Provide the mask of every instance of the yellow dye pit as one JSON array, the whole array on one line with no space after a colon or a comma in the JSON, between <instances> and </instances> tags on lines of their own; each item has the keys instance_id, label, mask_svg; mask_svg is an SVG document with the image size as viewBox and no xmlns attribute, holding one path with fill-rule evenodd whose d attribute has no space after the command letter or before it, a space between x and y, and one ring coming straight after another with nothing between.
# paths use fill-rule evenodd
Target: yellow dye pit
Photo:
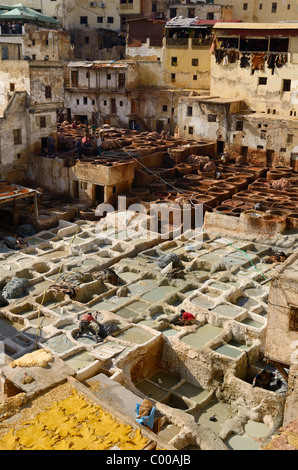
<instances>
[{"instance_id":1,"label":"yellow dye pit","mask_svg":"<svg viewBox=\"0 0 298 470\"><path fill-rule=\"evenodd\" d=\"M136 430L117 419L113 415L96 405L91 405L81 396L74 389L71 396L55 404L50 408L44 412L39 414L31 421L22 423L22 428L16 431L12 429L0 440L0 450L108 450L115 445L122 450L141 450L149 441L142 436L140 428Z\"/></svg>"}]
</instances>

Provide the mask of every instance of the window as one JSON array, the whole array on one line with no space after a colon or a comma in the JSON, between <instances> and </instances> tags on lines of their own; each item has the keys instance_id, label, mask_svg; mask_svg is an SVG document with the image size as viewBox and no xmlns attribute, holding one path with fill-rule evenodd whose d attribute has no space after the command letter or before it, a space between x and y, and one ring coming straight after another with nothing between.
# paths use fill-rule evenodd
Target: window
<instances>
[{"instance_id":1,"label":"window","mask_svg":"<svg viewBox=\"0 0 298 470\"><path fill-rule=\"evenodd\" d=\"M191 106L187 106L187 116L192 116L192 107Z\"/></svg>"},{"instance_id":2,"label":"window","mask_svg":"<svg viewBox=\"0 0 298 470\"><path fill-rule=\"evenodd\" d=\"M290 11L291 6L289 3L287 6L288 11L289 9Z\"/></svg>"},{"instance_id":3,"label":"window","mask_svg":"<svg viewBox=\"0 0 298 470\"><path fill-rule=\"evenodd\" d=\"M10 90L11 92L15 91L15 84L14 83L10 83Z\"/></svg>"},{"instance_id":4,"label":"window","mask_svg":"<svg viewBox=\"0 0 298 470\"><path fill-rule=\"evenodd\" d=\"M22 144L22 133L21 129L15 129L17 130L13 130L13 135L14 145L18 145Z\"/></svg>"},{"instance_id":5,"label":"window","mask_svg":"<svg viewBox=\"0 0 298 470\"><path fill-rule=\"evenodd\" d=\"M266 85L267 83L267 77L259 77L259 81L258 84L261 85Z\"/></svg>"},{"instance_id":6,"label":"window","mask_svg":"<svg viewBox=\"0 0 298 470\"><path fill-rule=\"evenodd\" d=\"M236 131L243 131L243 121L239 120L237 122L236 120L236 125L235 127Z\"/></svg>"},{"instance_id":7,"label":"window","mask_svg":"<svg viewBox=\"0 0 298 470\"><path fill-rule=\"evenodd\" d=\"M111 80L111 75L109 72L107 75L107 80Z\"/></svg>"},{"instance_id":8,"label":"window","mask_svg":"<svg viewBox=\"0 0 298 470\"><path fill-rule=\"evenodd\" d=\"M126 82L126 77L124 73L119 73L118 78L118 88L121 89L125 88Z\"/></svg>"},{"instance_id":9,"label":"window","mask_svg":"<svg viewBox=\"0 0 298 470\"><path fill-rule=\"evenodd\" d=\"M123 101L120 101L119 104L121 108L123 105Z\"/></svg>"},{"instance_id":10,"label":"window","mask_svg":"<svg viewBox=\"0 0 298 470\"><path fill-rule=\"evenodd\" d=\"M103 23L103 17L97 17L97 23Z\"/></svg>"},{"instance_id":11,"label":"window","mask_svg":"<svg viewBox=\"0 0 298 470\"><path fill-rule=\"evenodd\" d=\"M105 105L103 106L107 106L107 101L105 99L103 104Z\"/></svg>"},{"instance_id":12,"label":"window","mask_svg":"<svg viewBox=\"0 0 298 470\"><path fill-rule=\"evenodd\" d=\"M46 118L45 116L41 116L40 119L40 128L46 128Z\"/></svg>"},{"instance_id":13,"label":"window","mask_svg":"<svg viewBox=\"0 0 298 470\"><path fill-rule=\"evenodd\" d=\"M209 20L214 20L214 13L212 12L207 12L207 14L206 19Z\"/></svg>"},{"instance_id":14,"label":"window","mask_svg":"<svg viewBox=\"0 0 298 470\"><path fill-rule=\"evenodd\" d=\"M80 104L80 100L78 98L76 101L77 106L78 105Z\"/></svg>"},{"instance_id":15,"label":"window","mask_svg":"<svg viewBox=\"0 0 298 470\"><path fill-rule=\"evenodd\" d=\"M260 138L262 139L266 139L267 131L265 130L261 130L261 134Z\"/></svg>"},{"instance_id":16,"label":"window","mask_svg":"<svg viewBox=\"0 0 298 470\"><path fill-rule=\"evenodd\" d=\"M167 105L163 105L162 107L162 111L165 112L167 112L167 108L168 110Z\"/></svg>"},{"instance_id":17,"label":"window","mask_svg":"<svg viewBox=\"0 0 298 470\"><path fill-rule=\"evenodd\" d=\"M170 18L173 18L177 16L177 9L173 8L171 8L170 11Z\"/></svg>"},{"instance_id":18,"label":"window","mask_svg":"<svg viewBox=\"0 0 298 470\"><path fill-rule=\"evenodd\" d=\"M171 76L171 80L174 81L175 81L176 77L175 73L172 73Z\"/></svg>"},{"instance_id":19,"label":"window","mask_svg":"<svg viewBox=\"0 0 298 470\"><path fill-rule=\"evenodd\" d=\"M199 59L195 58L193 58L192 61L192 66L198 66L199 64Z\"/></svg>"},{"instance_id":20,"label":"window","mask_svg":"<svg viewBox=\"0 0 298 470\"><path fill-rule=\"evenodd\" d=\"M248 4L247 3L243 3L243 10L247 10L248 8Z\"/></svg>"},{"instance_id":21,"label":"window","mask_svg":"<svg viewBox=\"0 0 298 470\"><path fill-rule=\"evenodd\" d=\"M86 36L85 39L85 44L89 44L89 36Z\"/></svg>"},{"instance_id":22,"label":"window","mask_svg":"<svg viewBox=\"0 0 298 470\"><path fill-rule=\"evenodd\" d=\"M188 129L188 134L193 134L193 128L191 125Z\"/></svg>"},{"instance_id":23,"label":"window","mask_svg":"<svg viewBox=\"0 0 298 470\"><path fill-rule=\"evenodd\" d=\"M195 18L195 9L191 8L192 9L188 9L188 18Z\"/></svg>"},{"instance_id":24,"label":"window","mask_svg":"<svg viewBox=\"0 0 298 470\"><path fill-rule=\"evenodd\" d=\"M52 90L50 86L46 86L45 89L45 98L52 98Z\"/></svg>"},{"instance_id":25,"label":"window","mask_svg":"<svg viewBox=\"0 0 298 470\"><path fill-rule=\"evenodd\" d=\"M275 1L273 4L272 2L272 7L271 11L272 13L276 13L277 9L277 4Z\"/></svg>"},{"instance_id":26,"label":"window","mask_svg":"<svg viewBox=\"0 0 298 470\"><path fill-rule=\"evenodd\" d=\"M86 73L86 78L89 79L90 78L90 74L88 70Z\"/></svg>"},{"instance_id":27,"label":"window","mask_svg":"<svg viewBox=\"0 0 298 470\"><path fill-rule=\"evenodd\" d=\"M289 144L293 143L293 135L291 134L287 134L287 144Z\"/></svg>"},{"instance_id":28,"label":"window","mask_svg":"<svg viewBox=\"0 0 298 470\"><path fill-rule=\"evenodd\" d=\"M95 104L95 100L93 98L92 103L93 107Z\"/></svg>"},{"instance_id":29,"label":"window","mask_svg":"<svg viewBox=\"0 0 298 470\"><path fill-rule=\"evenodd\" d=\"M171 60L171 65L176 67L177 65L177 57L172 57Z\"/></svg>"},{"instance_id":30,"label":"window","mask_svg":"<svg viewBox=\"0 0 298 470\"><path fill-rule=\"evenodd\" d=\"M284 79L282 83L282 90L283 92L287 92L291 90L291 80L289 79Z\"/></svg>"},{"instance_id":31,"label":"window","mask_svg":"<svg viewBox=\"0 0 298 470\"><path fill-rule=\"evenodd\" d=\"M71 71L71 86L73 87L77 87L78 85L78 71Z\"/></svg>"},{"instance_id":32,"label":"window","mask_svg":"<svg viewBox=\"0 0 298 470\"><path fill-rule=\"evenodd\" d=\"M263 6L263 4L261 2L259 5L259 10L262 10Z\"/></svg>"},{"instance_id":33,"label":"window","mask_svg":"<svg viewBox=\"0 0 298 470\"><path fill-rule=\"evenodd\" d=\"M213 114L209 114L208 117L208 122L216 122L217 118L217 115Z\"/></svg>"},{"instance_id":34,"label":"window","mask_svg":"<svg viewBox=\"0 0 298 470\"><path fill-rule=\"evenodd\" d=\"M157 12L157 3L152 3L152 12Z\"/></svg>"},{"instance_id":35,"label":"window","mask_svg":"<svg viewBox=\"0 0 298 470\"><path fill-rule=\"evenodd\" d=\"M193 80L197 80L197 75L193 75Z\"/></svg>"},{"instance_id":36,"label":"window","mask_svg":"<svg viewBox=\"0 0 298 470\"><path fill-rule=\"evenodd\" d=\"M109 17L108 15L107 19L107 23L111 23L110 24L114 23L114 17Z\"/></svg>"},{"instance_id":37,"label":"window","mask_svg":"<svg viewBox=\"0 0 298 470\"><path fill-rule=\"evenodd\" d=\"M289 330L292 331L298 331L298 308L296 307L292 307L290 308L289 319Z\"/></svg>"},{"instance_id":38,"label":"window","mask_svg":"<svg viewBox=\"0 0 298 470\"><path fill-rule=\"evenodd\" d=\"M83 104L86 105L88 104L88 98L87 97L83 97Z\"/></svg>"},{"instance_id":39,"label":"window","mask_svg":"<svg viewBox=\"0 0 298 470\"><path fill-rule=\"evenodd\" d=\"M81 16L80 19L80 24L88 24L88 17L86 16Z\"/></svg>"}]
</instances>

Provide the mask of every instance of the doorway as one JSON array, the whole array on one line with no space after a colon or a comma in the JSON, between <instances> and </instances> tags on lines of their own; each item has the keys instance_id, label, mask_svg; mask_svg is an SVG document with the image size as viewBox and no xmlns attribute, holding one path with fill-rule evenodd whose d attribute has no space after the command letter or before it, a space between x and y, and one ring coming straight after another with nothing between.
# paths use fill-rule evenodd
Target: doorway
<instances>
[{"instance_id":1,"label":"doorway","mask_svg":"<svg viewBox=\"0 0 298 470\"><path fill-rule=\"evenodd\" d=\"M218 140L217 143L217 153L220 154L224 152L225 142L220 140Z\"/></svg>"},{"instance_id":2,"label":"doorway","mask_svg":"<svg viewBox=\"0 0 298 470\"><path fill-rule=\"evenodd\" d=\"M95 206L99 206L98 205L103 203L104 201L104 186L96 185L94 185L94 198Z\"/></svg>"}]
</instances>

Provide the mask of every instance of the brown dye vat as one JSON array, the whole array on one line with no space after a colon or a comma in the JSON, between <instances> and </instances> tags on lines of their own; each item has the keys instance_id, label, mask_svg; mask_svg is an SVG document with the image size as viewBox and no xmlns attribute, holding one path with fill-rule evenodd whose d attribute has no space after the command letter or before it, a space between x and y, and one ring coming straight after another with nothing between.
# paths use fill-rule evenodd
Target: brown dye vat
<instances>
[{"instance_id":1,"label":"brown dye vat","mask_svg":"<svg viewBox=\"0 0 298 470\"><path fill-rule=\"evenodd\" d=\"M263 213L259 211L252 210L248 210L246 211L245 211L241 214L243 219L245 219L248 225L252 227L252 228L261 229L263 228L263 221L264 213Z\"/></svg>"},{"instance_id":2,"label":"brown dye vat","mask_svg":"<svg viewBox=\"0 0 298 470\"><path fill-rule=\"evenodd\" d=\"M298 229L298 213L291 213L287 218L287 227L290 229Z\"/></svg>"},{"instance_id":3,"label":"brown dye vat","mask_svg":"<svg viewBox=\"0 0 298 470\"><path fill-rule=\"evenodd\" d=\"M279 171L272 170L267 173L267 179L270 180L277 180L283 178L287 178L289 176L287 172Z\"/></svg>"},{"instance_id":4,"label":"brown dye vat","mask_svg":"<svg viewBox=\"0 0 298 470\"><path fill-rule=\"evenodd\" d=\"M230 184L223 182L217 182L219 183L214 183L213 187L215 187L221 189L225 191L228 191L230 196L233 194L235 194L237 191L237 189L235 185Z\"/></svg>"},{"instance_id":5,"label":"brown dye vat","mask_svg":"<svg viewBox=\"0 0 298 470\"><path fill-rule=\"evenodd\" d=\"M264 229L271 232L271 231L275 233L282 233L287 227L287 222L286 217L279 217L272 215L264 215L263 219Z\"/></svg>"},{"instance_id":6,"label":"brown dye vat","mask_svg":"<svg viewBox=\"0 0 298 470\"><path fill-rule=\"evenodd\" d=\"M230 197L230 195L228 191L226 191L213 187L208 191L208 195L215 196L218 202L218 204L221 204L222 202Z\"/></svg>"},{"instance_id":7,"label":"brown dye vat","mask_svg":"<svg viewBox=\"0 0 298 470\"><path fill-rule=\"evenodd\" d=\"M183 163L180 163L175 167L178 178L180 176L188 175L186 174L191 174L193 170L191 165Z\"/></svg>"},{"instance_id":8,"label":"brown dye vat","mask_svg":"<svg viewBox=\"0 0 298 470\"><path fill-rule=\"evenodd\" d=\"M234 208L231 206L226 205L222 205L216 208L216 212L220 212L226 214L230 214L233 210Z\"/></svg>"},{"instance_id":9,"label":"brown dye vat","mask_svg":"<svg viewBox=\"0 0 298 470\"><path fill-rule=\"evenodd\" d=\"M202 181L202 177L198 176L200 175L194 174L183 175L183 180L187 182L196 183L200 181Z\"/></svg>"},{"instance_id":10,"label":"brown dye vat","mask_svg":"<svg viewBox=\"0 0 298 470\"><path fill-rule=\"evenodd\" d=\"M272 210L268 210L265 212L269 215L271 215L281 217L286 217L290 215L291 213L291 212L287 210L278 209L274 209Z\"/></svg>"},{"instance_id":11,"label":"brown dye vat","mask_svg":"<svg viewBox=\"0 0 298 470\"><path fill-rule=\"evenodd\" d=\"M216 207L217 203L217 199L216 198L211 196L204 195L202 196L195 196L192 200L193 203L196 204L203 204L206 209L208 208L208 206L212 208Z\"/></svg>"},{"instance_id":12,"label":"brown dye vat","mask_svg":"<svg viewBox=\"0 0 298 470\"><path fill-rule=\"evenodd\" d=\"M202 171L198 170L197 172L199 176L200 176L204 179L209 178L215 178L215 173L216 173L215 171L207 172Z\"/></svg>"}]
</instances>

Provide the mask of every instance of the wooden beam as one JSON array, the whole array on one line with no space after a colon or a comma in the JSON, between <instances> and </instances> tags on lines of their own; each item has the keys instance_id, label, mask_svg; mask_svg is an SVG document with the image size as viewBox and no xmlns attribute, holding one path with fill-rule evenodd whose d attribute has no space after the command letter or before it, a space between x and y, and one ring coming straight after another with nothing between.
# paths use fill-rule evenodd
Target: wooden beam
<instances>
[{"instance_id":1,"label":"wooden beam","mask_svg":"<svg viewBox=\"0 0 298 470\"><path fill-rule=\"evenodd\" d=\"M270 362L279 372L282 376L287 383L288 381L288 374L284 369L282 365L278 362L277 362L270 360Z\"/></svg>"}]
</instances>

